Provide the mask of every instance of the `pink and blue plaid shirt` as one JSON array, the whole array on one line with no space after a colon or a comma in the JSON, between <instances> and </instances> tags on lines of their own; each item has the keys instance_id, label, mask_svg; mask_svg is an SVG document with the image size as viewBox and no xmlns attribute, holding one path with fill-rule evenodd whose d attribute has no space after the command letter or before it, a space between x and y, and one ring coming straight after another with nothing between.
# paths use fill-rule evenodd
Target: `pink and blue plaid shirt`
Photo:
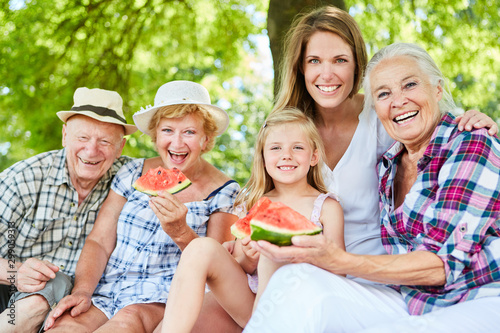
<instances>
[{"instance_id":1,"label":"pink and blue plaid shirt","mask_svg":"<svg viewBox=\"0 0 500 333\"><path fill-rule=\"evenodd\" d=\"M418 165L418 177L400 207L394 207L393 196L393 184L401 153L405 147L400 143L395 143L384 155L379 164L379 170L381 206L381 233L383 243L389 254L399 254L420 250L435 253L443 260L446 274L446 282L444 286L433 287L425 286L400 286L399 289L405 299L410 314L417 315L425 313L460 302L481 297L500 296L500 142L498 137L489 136L484 129L467 132L459 132L452 115L446 113L438 125L426 150Z\"/></svg>"}]
</instances>

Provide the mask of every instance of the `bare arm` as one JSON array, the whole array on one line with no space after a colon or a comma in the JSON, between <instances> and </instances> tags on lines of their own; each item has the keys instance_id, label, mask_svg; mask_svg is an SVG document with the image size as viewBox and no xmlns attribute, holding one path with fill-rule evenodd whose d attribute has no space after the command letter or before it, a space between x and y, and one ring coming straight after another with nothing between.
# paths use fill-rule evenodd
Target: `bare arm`
<instances>
[{"instance_id":1,"label":"bare arm","mask_svg":"<svg viewBox=\"0 0 500 333\"><path fill-rule=\"evenodd\" d=\"M116 245L118 219L121 211L126 202L126 198L122 197L112 190L110 190L108 195L101 208L92 230L86 240L76 267L75 276L75 284L72 293L79 291L83 291L92 294L97 285L100 278L105 269L109 258Z\"/></svg>"},{"instance_id":2,"label":"bare arm","mask_svg":"<svg viewBox=\"0 0 500 333\"><path fill-rule=\"evenodd\" d=\"M238 218L236 215L228 213L221 212L217 212L212 214L209 219L207 229L207 236L216 239L220 243L232 240L235 237L231 234L230 227Z\"/></svg>"},{"instance_id":3,"label":"bare arm","mask_svg":"<svg viewBox=\"0 0 500 333\"><path fill-rule=\"evenodd\" d=\"M17 271L21 265L21 263L14 259L6 259L0 258L0 284L5 285L9 285L16 282L17 278L11 279L11 274L8 272L17 272Z\"/></svg>"},{"instance_id":4,"label":"bare arm","mask_svg":"<svg viewBox=\"0 0 500 333\"><path fill-rule=\"evenodd\" d=\"M186 219L188 208L173 195L167 192L161 192L159 196L151 198L150 202L150 206L158 218L163 229L182 250L194 239L198 237L194 230L187 224ZM220 212L217 212L210 215L207 227L207 236L215 239L220 243L231 240L230 226L237 220L237 216L232 214Z\"/></svg>"},{"instance_id":5,"label":"bare arm","mask_svg":"<svg viewBox=\"0 0 500 333\"><path fill-rule=\"evenodd\" d=\"M86 240L76 267L75 276L75 283L71 294L63 298L54 309L50 313L44 326L46 330L53 326L55 320L59 317L66 311L71 309L70 314L74 317L88 310L91 305L91 297L104 271L110 256L116 245L118 218L123 207L126 202L125 198L110 190L108 195L101 208L92 230Z\"/></svg>"},{"instance_id":6,"label":"bare arm","mask_svg":"<svg viewBox=\"0 0 500 333\"><path fill-rule=\"evenodd\" d=\"M416 251L405 254L397 255L379 255L375 256L363 255L360 256L351 254L347 259L351 261L351 267L347 264L347 274L358 276L373 281L387 284L408 285L416 285L439 286L444 285L446 281L444 265L442 260L435 254L427 251ZM336 268L332 267L333 271Z\"/></svg>"},{"instance_id":7,"label":"bare arm","mask_svg":"<svg viewBox=\"0 0 500 333\"><path fill-rule=\"evenodd\" d=\"M329 239L336 243L341 249L345 249L344 234L344 220L343 211L341 207L339 202L331 198L327 198L324 203L322 209L321 213L320 220L323 226L323 233L327 239Z\"/></svg>"},{"instance_id":8,"label":"bare arm","mask_svg":"<svg viewBox=\"0 0 500 333\"><path fill-rule=\"evenodd\" d=\"M334 242L328 239L323 234L313 236L297 236L292 239L294 246L286 247L279 247L264 241L253 243L254 247L261 253L278 262L303 263L309 263L334 273L343 275L347 274L386 284L411 285L443 285L445 281L445 272L444 265L441 259L433 253L424 251L416 251L411 253L398 255L358 255L347 252Z\"/></svg>"}]
</instances>

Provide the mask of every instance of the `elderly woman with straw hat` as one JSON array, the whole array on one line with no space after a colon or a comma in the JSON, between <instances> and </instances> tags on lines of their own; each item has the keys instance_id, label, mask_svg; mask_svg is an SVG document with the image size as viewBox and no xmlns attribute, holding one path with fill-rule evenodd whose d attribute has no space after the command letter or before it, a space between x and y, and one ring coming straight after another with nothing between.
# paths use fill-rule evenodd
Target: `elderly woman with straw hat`
<instances>
[{"instance_id":1,"label":"elderly woman with straw hat","mask_svg":"<svg viewBox=\"0 0 500 333\"><path fill-rule=\"evenodd\" d=\"M57 332L82 331L109 331L152 332L162 319L169 288L182 251L193 238L208 236L222 242L232 239L228 228L238 217L232 213L234 199L239 190L239 185L205 160L201 155L213 148L215 137L224 132L230 119L225 111L211 103L207 90L199 84L188 81L173 81L160 86L153 105L141 110L133 116L135 123L140 130L151 137L159 156L147 159L136 159L123 166L114 179L110 193L101 210L94 227L86 242L76 269L76 279L72 294L63 299L51 313L44 328ZM162 193L154 198L133 189L132 183L148 170L160 167L171 169L175 167L183 172L192 182L191 186L177 194Z\"/></svg>"}]
</instances>

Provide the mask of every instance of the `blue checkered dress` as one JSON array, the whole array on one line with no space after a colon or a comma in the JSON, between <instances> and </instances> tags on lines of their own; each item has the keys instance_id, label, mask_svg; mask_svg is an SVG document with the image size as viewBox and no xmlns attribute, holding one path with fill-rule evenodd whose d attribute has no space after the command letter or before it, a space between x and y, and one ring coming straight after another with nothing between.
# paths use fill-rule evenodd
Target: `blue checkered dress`
<instances>
[{"instance_id":1,"label":"blue checkered dress","mask_svg":"<svg viewBox=\"0 0 500 333\"><path fill-rule=\"evenodd\" d=\"M121 195L127 199L119 218L117 229L117 244L109 259L107 266L92 298L93 304L106 314L110 318L120 309L130 304L158 302L164 303L167 299L171 281L179 261L181 253L180 249L163 230L157 217L148 205L149 196L135 190L131 185L141 174L143 167L144 159L136 159L122 167L113 181L112 188L117 194ZM230 181L214 191L206 200L187 203L188 213L186 218L189 226L200 236L206 236L207 228L207 222L211 214L217 212L233 213L233 203L240 186L234 181Z\"/></svg>"}]
</instances>

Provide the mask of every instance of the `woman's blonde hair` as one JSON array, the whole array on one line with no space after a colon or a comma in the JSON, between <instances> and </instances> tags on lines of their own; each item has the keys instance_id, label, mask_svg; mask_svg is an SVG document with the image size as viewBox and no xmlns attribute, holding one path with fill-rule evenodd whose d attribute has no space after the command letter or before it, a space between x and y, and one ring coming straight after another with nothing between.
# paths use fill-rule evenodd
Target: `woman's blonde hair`
<instances>
[{"instance_id":1,"label":"woman's blonde hair","mask_svg":"<svg viewBox=\"0 0 500 333\"><path fill-rule=\"evenodd\" d=\"M159 108L151 119L148 130L151 134L151 139L153 143L156 143L156 130L162 118L180 118L190 114L197 116L203 123L203 129L208 138L206 147L202 151L202 153L208 152L214 147L217 129L217 125L211 114L202 106L195 104L179 104L177 105L170 105Z\"/></svg>"},{"instance_id":2,"label":"woman's blonde hair","mask_svg":"<svg viewBox=\"0 0 500 333\"><path fill-rule=\"evenodd\" d=\"M296 107L302 110L309 116L314 118L314 101L306 89L303 71L304 52L312 35L318 31L334 33L350 46L353 55L355 60L355 70L353 87L349 95L349 99L359 91L364 71L367 61L367 54L365 44L359 27L355 21L347 12L332 6L325 6L306 14L300 15L296 18L284 41L284 55L281 65L279 87L276 100L275 109L281 109L288 106Z\"/></svg>"},{"instance_id":3,"label":"woman's blonde hair","mask_svg":"<svg viewBox=\"0 0 500 333\"><path fill-rule=\"evenodd\" d=\"M311 167L307 175L308 184L323 193L327 192L323 179L321 169L325 159L325 154L322 141L314 122L300 110L296 108L286 108L273 111L268 117L259 131L256 141L251 175L248 181L238 195L235 201L235 208L243 203L248 211L258 200L275 187L273 180L266 171L264 157L264 147L267 137L274 127L285 124L297 124L303 133L305 133L309 139L309 143L314 151L317 150L319 159L317 164Z\"/></svg>"}]
</instances>

